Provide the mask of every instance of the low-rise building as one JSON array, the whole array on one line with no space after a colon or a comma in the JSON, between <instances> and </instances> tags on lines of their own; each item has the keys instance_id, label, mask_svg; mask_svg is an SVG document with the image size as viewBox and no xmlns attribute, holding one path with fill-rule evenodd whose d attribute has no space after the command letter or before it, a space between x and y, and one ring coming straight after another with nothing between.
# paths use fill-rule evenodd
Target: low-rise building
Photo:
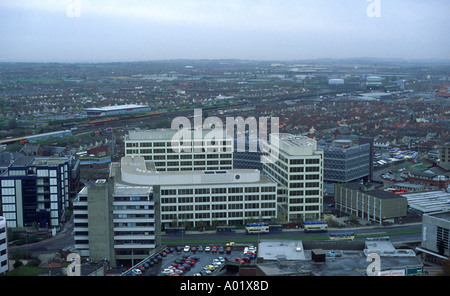
<instances>
[{"instance_id":1,"label":"low-rise building","mask_svg":"<svg viewBox=\"0 0 450 296\"><path fill-rule=\"evenodd\" d=\"M258 246L258 259L253 269L247 268L240 273L246 272L246 275L273 276L387 276L395 275L400 276L409 276L422 275L423 263L412 249L396 249L392 243L384 238L375 238L364 241L335 241L327 240L317 241L261 240Z\"/></svg>"},{"instance_id":2,"label":"low-rise building","mask_svg":"<svg viewBox=\"0 0 450 296\"><path fill-rule=\"evenodd\" d=\"M375 188L374 183L368 183L362 184L354 181L353 183L341 184L335 187L335 209L342 214L355 215L355 216L365 220L380 224L380 225L384 222L398 222L400 218L407 216L407 209L408 205L406 197Z\"/></svg>"}]
</instances>

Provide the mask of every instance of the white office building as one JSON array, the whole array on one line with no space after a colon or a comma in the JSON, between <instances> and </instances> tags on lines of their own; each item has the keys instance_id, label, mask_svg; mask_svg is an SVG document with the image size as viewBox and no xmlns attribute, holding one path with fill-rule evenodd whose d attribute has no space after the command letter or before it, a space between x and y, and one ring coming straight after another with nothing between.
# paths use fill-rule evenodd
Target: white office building
<instances>
[{"instance_id":1,"label":"white office building","mask_svg":"<svg viewBox=\"0 0 450 296\"><path fill-rule=\"evenodd\" d=\"M324 160L323 151L318 150L316 141L304 136L297 136L281 133L283 134L271 134L269 142L264 144L263 153L264 164L263 165L263 173L278 183L278 205L279 215L284 215L289 222L299 222L303 220L319 219L323 206L323 172Z\"/></svg>"},{"instance_id":2,"label":"white office building","mask_svg":"<svg viewBox=\"0 0 450 296\"><path fill-rule=\"evenodd\" d=\"M217 170L170 172L160 172L152 169L152 165L146 165L143 157L128 156L121 159L121 182L143 186L154 186L154 194L159 195L161 214L161 223L165 226L172 225L174 221L196 227L201 220L203 225L213 225L217 223L224 225L236 225L241 224L250 219L262 219L268 221L277 217L276 195L277 189L277 184L269 178L261 175L259 170Z\"/></svg>"},{"instance_id":3,"label":"white office building","mask_svg":"<svg viewBox=\"0 0 450 296\"><path fill-rule=\"evenodd\" d=\"M147 163L153 162L155 170L162 171L181 171L204 170L228 170L233 168L233 139L225 137L225 132L220 140L214 139L209 140L207 135L211 133L211 130L189 131L184 138L177 137L182 134L179 130L173 129L158 129L156 130L144 130L130 131L125 140L125 156L142 156Z\"/></svg>"},{"instance_id":4,"label":"white office building","mask_svg":"<svg viewBox=\"0 0 450 296\"><path fill-rule=\"evenodd\" d=\"M8 252L8 246L7 229L7 225L6 220L4 217L0 216L0 275L1 275L9 271Z\"/></svg>"}]
</instances>

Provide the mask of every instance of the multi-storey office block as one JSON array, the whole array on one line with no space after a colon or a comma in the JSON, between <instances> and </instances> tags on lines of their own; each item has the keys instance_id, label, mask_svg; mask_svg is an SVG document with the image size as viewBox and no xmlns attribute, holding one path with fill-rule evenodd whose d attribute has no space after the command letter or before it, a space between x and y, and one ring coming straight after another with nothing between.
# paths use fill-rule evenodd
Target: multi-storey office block
<instances>
[{"instance_id":1,"label":"multi-storey office block","mask_svg":"<svg viewBox=\"0 0 450 296\"><path fill-rule=\"evenodd\" d=\"M323 151L318 150L316 141L307 137L301 136L295 136L288 134L270 134L270 141L264 144L263 153L263 173L278 183L278 197L279 215L284 215L289 222L298 222L303 220L316 219L320 218L323 206Z\"/></svg>"},{"instance_id":2,"label":"multi-storey office block","mask_svg":"<svg viewBox=\"0 0 450 296\"><path fill-rule=\"evenodd\" d=\"M63 216L69 205L71 194L71 189L74 185L72 181L72 177L77 174L73 172L73 168L76 161L73 157L31 157L25 156L18 159L8 167L8 169L0 175L1 188L0 197L1 212L8 222L8 226L12 228L19 227L28 227L32 226L36 223L41 227L58 227L62 221Z\"/></svg>"},{"instance_id":3,"label":"multi-storey office block","mask_svg":"<svg viewBox=\"0 0 450 296\"><path fill-rule=\"evenodd\" d=\"M142 156L148 164L152 162L155 169L161 172L166 171L181 171L204 170L227 170L233 168L233 139L225 136L221 137L221 143L214 141L209 142L204 140L210 131L206 130L201 131L199 137L196 131L192 130L188 138L179 140L175 138L179 131L174 129L160 129L156 130L130 131L125 140L125 156Z\"/></svg>"},{"instance_id":4,"label":"multi-storey office block","mask_svg":"<svg viewBox=\"0 0 450 296\"><path fill-rule=\"evenodd\" d=\"M74 222L75 246L80 256L100 261L106 258L115 267L137 262L147 257L160 243L160 236L157 203L153 195L153 186L136 186L128 184L121 184L114 175L114 167L113 174L109 180L98 180L94 186L84 188L74 202Z\"/></svg>"},{"instance_id":5,"label":"multi-storey office block","mask_svg":"<svg viewBox=\"0 0 450 296\"><path fill-rule=\"evenodd\" d=\"M156 185L155 194L159 195L161 207L161 223L165 226L170 226L175 220L179 223L187 223L195 228L201 220L202 225L212 225L217 223L224 225L237 225L254 218L269 221L277 216L276 196L277 184L265 176L261 176L259 170L215 170L172 172L161 172L151 169L152 165L146 165L143 157L123 157L121 164L121 178L123 182L132 183L143 186Z\"/></svg>"}]
</instances>

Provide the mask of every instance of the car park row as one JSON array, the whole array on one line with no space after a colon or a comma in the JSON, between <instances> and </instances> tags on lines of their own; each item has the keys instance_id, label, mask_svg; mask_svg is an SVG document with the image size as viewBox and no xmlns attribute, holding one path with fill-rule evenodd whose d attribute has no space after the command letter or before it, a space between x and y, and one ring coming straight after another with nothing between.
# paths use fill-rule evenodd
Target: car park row
<instances>
[{"instance_id":1,"label":"car park row","mask_svg":"<svg viewBox=\"0 0 450 296\"><path fill-rule=\"evenodd\" d=\"M250 262L256 257L256 248L252 246L246 247L241 254L242 247L232 248L234 244L232 241L224 246L187 246L167 247L141 265L130 271L127 275L148 275L150 274L164 276L178 276L183 275L206 276L210 275L215 271L219 270L226 262L230 262L242 264ZM198 266L200 260L208 262L200 267ZM151 271L146 273L146 269ZM216 253L219 256L215 257Z\"/></svg>"}]
</instances>

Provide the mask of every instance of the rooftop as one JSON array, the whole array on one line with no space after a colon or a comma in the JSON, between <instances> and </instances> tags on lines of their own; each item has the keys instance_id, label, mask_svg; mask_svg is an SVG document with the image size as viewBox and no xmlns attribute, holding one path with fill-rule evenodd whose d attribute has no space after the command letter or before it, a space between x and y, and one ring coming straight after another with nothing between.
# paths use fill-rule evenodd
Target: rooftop
<instances>
[{"instance_id":1,"label":"rooftop","mask_svg":"<svg viewBox=\"0 0 450 296\"><path fill-rule=\"evenodd\" d=\"M445 220L450 222L450 211L441 211L443 212L439 212L428 214L439 219Z\"/></svg>"},{"instance_id":2,"label":"rooftop","mask_svg":"<svg viewBox=\"0 0 450 296\"><path fill-rule=\"evenodd\" d=\"M422 268L422 263L413 250L395 249L390 241L377 240L375 239L364 243L357 241L350 242L322 241L309 241L302 245L302 241L261 241L258 250L258 256L264 258L263 263L258 263L258 268L267 275L282 276L297 276L301 275L330 276L360 276L365 274L370 263L367 260L368 251L379 253L381 257L380 264L381 271L390 270L402 270L413 273ZM312 250L319 250L325 253L325 262L315 262L312 259ZM302 246L302 252L293 251L294 246ZM302 254L302 259L295 259L301 256L291 255L296 253Z\"/></svg>"},{"instance_id":3,"label":"rooftop","mask_svg":"<svg viewBox=\"0 0 450 296\"><path fill-rule=\"evenodd\" d=\"M343 185L344 187L352 190L359 191L371 196L382 199L397 199L401 197L397 194L375 188L375 184L362 184L358 182L353 182L351 183L347 183Z\"/></svg>"},{"instance_id":4,"label":"rooftop","mask_svg":"<svg viewBox=\"0 0 450 296\"><path fill-rule=\"evenodd\" d=\"M83 110L88 111L114 111L126 109L143 108L147 108L150 106L144 105L129 104L127 105L120 105L110 106L100 107L86 108Z\"/></svg>"},{"instance_id":5,"label":"rooftop","mask_svg":"<svg viewBox=\"0 0 450 296\"><path fill-rule=\"evenodd\" d=\"M146 164L143 157L135 156L126 156L121 158L121 163L111 165L111 174L120 175L120 179L124 183L136 185L179 185L183 184L187 185L200 184L204 185L236 183L275 183L267 177L261 175L259 170L251 169L218 170L196 171L179 171L159 172L152 168L152 163Z\"/></svg>"},{"instance_id":6,"label":"rooftop","mask_svg":"<svg viewBox=\"0 0 450 296\"><path fill-rule=\"evenodd\" d=\"M260 241L259 245L259 249L258 256L262 257L266 260L276 260L280 259L291 260L305 260L305 255L303 246L302 241L298 240L291 240L275 241L269 240L267 241Z\"/></svg>"},{"instance_id":7,"label":"rooftop","mask_svg":"<svg viewBox=\"0 0 450 296\"><path fill-rule=\"evenodd\" d=\"M165 141L172 140L177 133L182 133L176 129L170 129L166 128L166 129L139 130L131 130L126 137L126 140L133 141L143 141L147 140L154 141ZM213 130L204 128L200 130L202 138L198 140L201 140L205 139L205 136ZM197 140L195 137L197 136L194 130L191 130L192 135L190 135L192 140ZM224 138L226 138L225 134L226 130L224 127Z\"/></svg>"},{"instance_id":8,"label":"rooftop","mask_svg":"<svg viewBox=\"0 0 450 296\"><path fill-rule=\"evenodd\" d=\"M437 190L435 191L427 191L412 193L405 193L400 195L407 198L409 207L413 208L420 211L424 213L429 213L438 212L446 210L450 210L450 192L445 191L441 190Z\"/></svg>"},{"instance_id":9,"label":"rooftop","mask_svg":"<svg viewBox=\"0 0 450 296\"><path fill-rule=\"evenodd\" d=\"M298 136L286 133L273 134L273 132L270 136L270 145L273 147L278 147L280 152L281 151L287 154L293 156L299 156L312 155L316 152L317 148L317 143L315 140L305 136Z\"/></svg>"}]
</instances>

